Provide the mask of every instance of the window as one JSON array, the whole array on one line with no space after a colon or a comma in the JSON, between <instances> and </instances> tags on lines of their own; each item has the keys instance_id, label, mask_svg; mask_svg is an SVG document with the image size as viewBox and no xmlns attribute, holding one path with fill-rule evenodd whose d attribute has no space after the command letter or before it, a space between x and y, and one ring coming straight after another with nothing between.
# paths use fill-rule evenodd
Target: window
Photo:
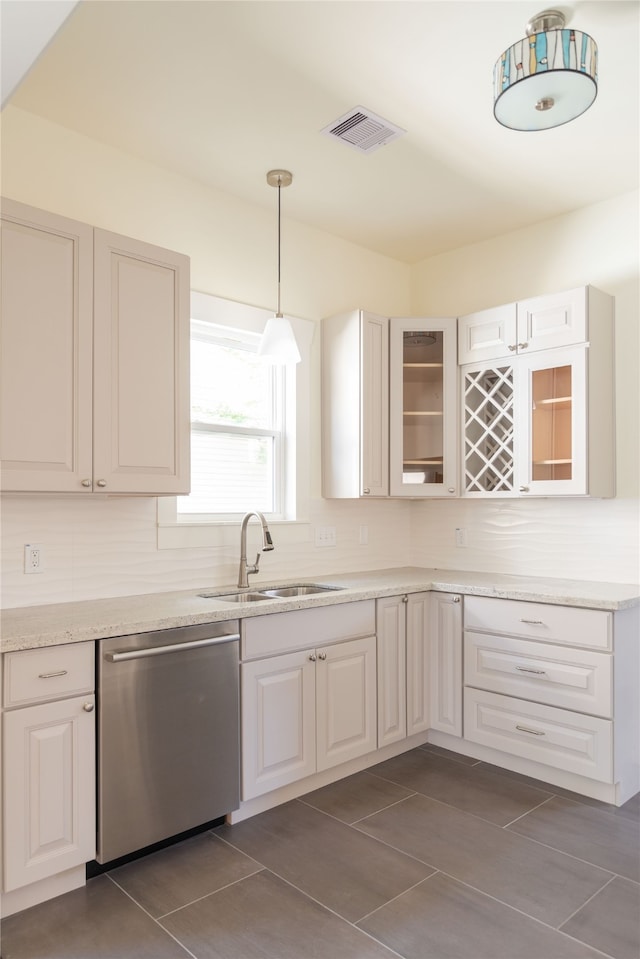
<instances>
[{"instance_id":1,"label":"window","mask_svg":"<svg viewBox=\"0 0 640 959\"><path fill-rule=\"evenodd\" d=\"M251 332L221 327L198 319L191 320L191 494L177 499L177 513L200 517L245 513L248 504L272 516L281 516L284 499L285 379L283 368L264 363L256 356L260 336Z\"/></svg>"},{"instance_id":2,"label":"window","mask_svg":"<svg viewBox=\"0 0 640 959\"><path fill-rule=\"evenodd\" d=\"M158 497L158 549L235 545L238 521L248 510L257 509L268 514L271 528L277 524L279 543L307 542L309 531L307 518L310 488L311 348L315 323L290 316L303 360L296 366L274 367L257 358L257 345L270 311L192 291L191 298L191 428L192 462L191 495L182 497Z\"/></svg>"}]
</instances>

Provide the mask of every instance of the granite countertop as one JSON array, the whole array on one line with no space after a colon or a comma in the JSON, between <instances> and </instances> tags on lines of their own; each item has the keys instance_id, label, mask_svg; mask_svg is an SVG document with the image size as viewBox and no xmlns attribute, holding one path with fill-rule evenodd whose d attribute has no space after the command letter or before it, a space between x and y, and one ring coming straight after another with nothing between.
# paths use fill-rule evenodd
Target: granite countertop
<instances>
[{"instance_id":1,"label":"granite countertop","mask_svg":"<svg viewBox=\"0 0 640 959\"><path fill-rule=\"evenodd\" d=\"M180 626L258 616L297 609L310 608L428 590L494 597L603 610L617 610L640 605L640 587L635 585L541 578L472 571L447 570L434 568L403 567L308 578L304 581L342 587L338 590L305 597L282 598L256 603L230 603L220 599L199 597L198 592L234 590L234 585L187 590L8 609L1 612L1 652L77 642ZM272 582L261 582L253 578L251 589L260 590L279 584Z\"/></svg>"}]
</instances>

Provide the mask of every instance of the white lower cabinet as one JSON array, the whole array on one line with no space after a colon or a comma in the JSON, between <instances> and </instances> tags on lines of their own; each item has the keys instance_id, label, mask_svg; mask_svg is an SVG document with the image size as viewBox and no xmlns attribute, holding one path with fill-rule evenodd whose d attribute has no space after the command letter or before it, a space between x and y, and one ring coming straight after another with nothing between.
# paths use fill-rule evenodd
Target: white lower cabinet
<instances>
[{"instance_id":1,"label":"white lower cabinet","mask_svg":"<svg viewBox=\"0 0 640 959\"><path fill-rule=\"evenodd\" d=\"M377 748L376 644L374 606L372 602L337 607L280 614L264 618L264 630L275 630L282 645L307 642L324 624L328 635L370 627L370 634L241 663L242 733L242 800L247 800L373 751ZM243 626L243 648L245 652L261 647L261 623L249 620Z\"/></svg>"},{"instance_id":2,"label":"white lower cabinet","mask_svg":"<svg viewBox=\"0 0 640 959\"><path fill-rule=\"evenodd\" d=\"M462 709L462 606L460 594L432 593L430 597L431 602L430 619L430 657L429 668L430 700L431 706L429 727L461 738L463 730Z\"/></svg>"},{"instance_id":3,"label":"white lower cabinet","mask_svg":"<svg viewBox=\"0 0 640 959\"><path fill-rule=\"evenodd\" d=\"M416 593L382 598L377 601L378 711L378 748L382 747L430 729L430 613L432 597L430 593Z\"/></svg>"},{"instance_id":4,"label":"white lower cabinet","mask_svg":"<svg viewBox=\"0 0 640 959\"><path fill-rule=\"evenodd\" d=\"M638 608L623 609L615 612L470 596L465 598L464 665L464 738L468 741L611 787L615 794L608 801L624 802L639 790L640 716L636 684L639 670ZM566 787L580 790L580 780L571 780ZM539 768L529 772L543 779Z\"/></svg>"},{"instance_id":5,"label":"white lower cabinet","mask_svg":"<svg viewBox=\"0 0 640 959\"><path fill-rule=\"evenodd\" d=\"M3 767L3 891L7 893L56 875L93 859L95 855L95 735L93 643L5 654L4 661ZM11 708L5 707L38 700L37 704ZM78 687L87 689L83 695L77 695Z\"/></svg>"}]
</instances>

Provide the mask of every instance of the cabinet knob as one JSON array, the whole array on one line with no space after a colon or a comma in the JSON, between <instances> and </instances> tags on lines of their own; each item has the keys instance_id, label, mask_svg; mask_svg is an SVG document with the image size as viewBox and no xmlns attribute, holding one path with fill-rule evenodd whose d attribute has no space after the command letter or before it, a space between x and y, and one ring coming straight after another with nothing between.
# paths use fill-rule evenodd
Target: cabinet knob
<instances>
[{"instance_id":1,"label":"cabinet knob","mask_svg":"<svg viewBox=\"0 0 640 959\"><path fill-rule=\"evenodd\" d=\"M460 596L457 596L457 595L453 597L452 602L455 603L460 603L461 601L461 600Z\"/></svg>"},{"instance_id":2,"label":"cabinet knob","mask_svg":"<svg viewBox=\"0 0 640 959\"><path fill-rule=\"evenodd\" d=\"M92 484L91 479L86 478L81 481L81 485L86 488L90 488Z\"/></svg>"},{"instance_id":3,"label":"cabinet knob","mask_svg":"<svg viewBox=\"0 0 640 959\"><path fill-rule=\"evenodd\" d=\"M311 662L316 662L317 656L313 653L308 657Z\"/></svg>"},{"instance_id":4,"label":"cabinet knob","mask_svg":"<svg viewBox=\"0 0 640 959\"><path fill-rule=\"evenodd\" d=\"M367 495L370 494L370 488L364 488L363 491L363 495Z\"/></svg>"},{"instance_id":5,"label":"cabinet knob","mask_svg":"<svg viewBox=\"0 0 640 959\"><path fill-rule=\"evenodd\" d=\"M402 598L402 602L404 603L408 603L408 596L406 595L405 594Z\"/></svg>"},{"instance_id":6,"label":"cabinet knob","mask_svg":"<svg viewBox=\"0 0 640 959\"><path fill-rule=\"evenodd\" d=\"M515 352L517 348L515 344L511 345L508 345L508 350L512 352Z\"/></svg>"},{"instance_id":7,"label":"cabinet knob","mask_svg":"<svg viewBox=\"0 0 640 959\"><path fill-rule=\"evenodd\" d=\"M318 658L322 661L325 661L327 658L327 654L324 652L322 652L318 654Z\"/></svg>"},{"instance_id":8,"label":"cabinet knob","mask_svg":"<svg viewBox=\"0 0 640 959\"><path fill-rule=\"evenodd\" d=\"M518 343L518 349L523 349L521 350L527 349L529 345L528 342L521 342L523 343Z\"/></svg>"},{"instance_id":9,"label":"cabinet knob","mask_svg":"<svg viewBox=\"0 0 640 959\"><path fill-rule=\"evenodd\" d=\"M92 712L94 709L94 704L90 702L88 702L83 705L83 710L88 713Z\"/></svg>"},{"instance_id":10,"label":"cabinet knob","mask_svg":"<svg viewBox=\"0 0 640 959\"><path fill-rule=\"evenodd\" d=\"M519 488L519 492L524 493L530 492L529 491L529 487L527 486L520 486Z\"/></svg>"},{"instance_id":11,"label":"cabinet knob","mask_svg":"<svg viewBox=\"0 0 640 959\"><path fill-rule=\"evenodd\" d=\"M105 479L99 479L97 482L97 486L101 488L102 488L106 487L107 483Z\"/></svg>"},{"instance_id":12,"label":"cabinet knob","mask_svg":"<svg viewBox=\"0 0 640 959\"><path fill-rule=\"evenodd\" d=\"M455 488L451 487L449 487L448 490L449 493L452 494L456 492Z\"/></svg>"}]
</instances>

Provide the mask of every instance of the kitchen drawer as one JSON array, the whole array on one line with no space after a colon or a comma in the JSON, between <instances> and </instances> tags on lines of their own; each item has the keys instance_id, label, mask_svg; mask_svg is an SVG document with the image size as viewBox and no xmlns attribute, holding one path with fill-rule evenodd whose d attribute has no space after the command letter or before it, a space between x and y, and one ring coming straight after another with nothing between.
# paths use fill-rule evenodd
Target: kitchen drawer
<instances>
[{"instance_id":1,"label":"kitchen drawer","mask_svg":"<svg viewBox=\"0 0 640 959\"><path fill-rule=\"evenodd\" d=\"M94 642L81 643L13 652L4 655L4 708L27 705L65 698L92 691L95 685Z\"/></svg>"},{"instance_id":2,"label":"kitchen drawer","mask_svg":"<svg viewBox=\"0 0 640 959\"><path fill-rule=\"evenodd\" d=\"M333 642L376 634L375 600L361 601L265 615L241 621L241 660L260 658L284 652L320 646Z\"/></svg>"},{"instance_id":3,"label":"kitchen drawer","mask_svg":"<svg viewBox=\"0 0 640 959\"><path fill-rule=\"evenodd\" d=\"M464 739L606 783L613 783L613 726L612 721L466 687L464 694Z\"/></svg>"},{"instance_id":4,"label":"kitchen drawer","mask_svg":"<svg viewBox=\"0 0 640 959\"><path fill-rule=\"evenodd\" d=\"M613 716L612 687L613 657L609 653L537 643L506 636L491 635L466 631L464 635L464 684L495 692L609 718Z\"/></svg>"},{"instance_id":5,"label":"kitchen drawer","mask_svg":"<svg viewBox=\"0 0 640 959\"><path fill-rule=\"evenodd\" d=\"M612 650L612 613L605 611L486 597L466 596L464 604L464 629L487 631L491 633L504 633L542 641L607 650Z\"/></svg>"}]
</instances>

